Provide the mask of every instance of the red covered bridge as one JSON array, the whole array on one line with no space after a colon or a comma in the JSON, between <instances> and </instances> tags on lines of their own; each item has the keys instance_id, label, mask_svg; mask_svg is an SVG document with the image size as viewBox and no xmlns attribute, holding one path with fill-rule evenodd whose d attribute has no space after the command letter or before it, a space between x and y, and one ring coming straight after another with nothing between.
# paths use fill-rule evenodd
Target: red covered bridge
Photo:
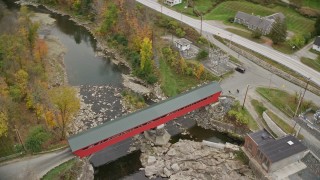
<instances>
[{"instance_id":1,"label":"red covered bridge","mask_svg":"<svg viewBox=\"0 0 320 180\"><path fill-rule=\"evenodd\" d=\"M68 140L71 149L74 154L80 157L88 156L109 146L147 130L151 129L183 115L196 109L217 101L221 93L221 88L218 83L212 82L172 98L166 100L138 111L100 125L70 137Z\"/></svg>"}]
</instances>

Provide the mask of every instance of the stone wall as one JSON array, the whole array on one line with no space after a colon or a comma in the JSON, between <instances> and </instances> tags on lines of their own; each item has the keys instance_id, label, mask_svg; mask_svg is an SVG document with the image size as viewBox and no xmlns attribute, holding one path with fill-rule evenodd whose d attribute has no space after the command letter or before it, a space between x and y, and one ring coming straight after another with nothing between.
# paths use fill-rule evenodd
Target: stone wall
<instances>
[{"instance_id":1,"label":"stone wall","mask_svg":"<svg viewBox=\"0 0 320 180\"><path fill-rule=\"evenodd\" d=\"M232 45L229 47L236 52L240 54L250 60L256 64L273 73L274 74L278 75L278 76L283 78L301 87L306 87L306 82L303 81L285 72L280 69L276 68L276 67L271 65L263 60L240 48L236 46ZM320 87L314 87L310 85L308 86L308 90L312 92L317 95L320 95Z\"/></svg>"}]
</instances>

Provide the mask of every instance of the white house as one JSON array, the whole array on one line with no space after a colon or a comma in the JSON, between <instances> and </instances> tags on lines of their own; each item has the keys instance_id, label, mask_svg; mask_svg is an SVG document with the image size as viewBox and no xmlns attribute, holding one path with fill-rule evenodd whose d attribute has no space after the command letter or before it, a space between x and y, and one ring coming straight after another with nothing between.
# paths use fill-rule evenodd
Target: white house
<instances>
[{"instance_id":1,"label":"white house","mask_svg":"<svg viewBox=\"0 0 320 180\"><path fill-rule=\"evenodd\" d=\"M190 48L190 46L192 42L184 38L180 38L180 39L175 40L175 46L181 51L189 50Z\"/></svg>"},{"instance_id":2,"label":"white house","mask_svg":"<svg viewBox=\"0 0 320 180\"><path fill-rule=\"evenodd\" d=\"M164 0L164 3L168 5L172 6L182 3L182 0Z\"/></svg>"},{"instance_id":3,"label":"white house","mask_svg":"<svg viewBox=\"0 0 320 180\"><path fill-rule=\"evenodd\" d=\"M316 37L315 41L314 41L312 49L313 49L320 52L320 36Z\"/></svg>"}]
</instances>

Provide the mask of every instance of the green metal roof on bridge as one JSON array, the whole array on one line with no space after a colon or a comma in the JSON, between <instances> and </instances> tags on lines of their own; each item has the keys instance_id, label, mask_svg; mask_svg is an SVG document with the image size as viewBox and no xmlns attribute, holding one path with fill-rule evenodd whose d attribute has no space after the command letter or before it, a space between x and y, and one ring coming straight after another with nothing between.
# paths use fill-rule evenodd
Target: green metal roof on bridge
<instances>
[{"instance_id":1,"label":"green metal roof on bridge","mask_svg":"<svg viewBox=\"0 0 320 180\"><path fill-rule=\"evenodd\" d=\"M70 148L74 151L81 149L106 139L122 132L133 128L143 124L174 111L184 107L188 105L203 99L218 92L223 91L217 82L213 82L197 88L196 88L177 96L168 99L159 103L153 105L146 108L124 116L120 118L102 124L98 126L82 132L78 134L72 136L68 139Z\"/></svg>"}]
</instances>

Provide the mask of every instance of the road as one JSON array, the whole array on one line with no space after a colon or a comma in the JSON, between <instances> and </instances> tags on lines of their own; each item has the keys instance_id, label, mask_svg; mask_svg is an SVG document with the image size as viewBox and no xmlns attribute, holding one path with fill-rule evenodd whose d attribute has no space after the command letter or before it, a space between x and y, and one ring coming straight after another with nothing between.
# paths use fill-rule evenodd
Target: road
<instances>
[{"instance_id":1,"label":"road","mask_svg":"<svg viewBox=\"0 0 320 180\"><path fill-rule=\"evenodd\" d=\"M223 38L229 39L234 42L263 55L294 70L304 76L308 78L310 77L313 82L320 85L320 73L314 70L303 64L299 61L293 58L288 55L282 53L263 45L256 43L237 35L209 24L205 22L202 22L202 30L211 34L217 35ZM153 0L135 0L144 5L164 14L182 22L196 29L200 29L201 25L201 21L187 16L167 8L161 5Z\"/></svg>"},{"instance_id":2,"label":"road","mask_svg":"<svg viewBox=\"0 0 320 180\"><path fill-rule=\"evenodd\" d=\"M69 148L63 150L45 154L38 155L21 159L15 160L4 165L0 165L0 180L18 180L35 179L39 179L48 172L48 171L64 162L68 161L69 160L74 157L74 156Z\"/></svg>"},{"instance_id":3,"label":"road","mask_svg":"<svg viewBox=\"0 0 320 180\"><path fill-rule=\"evenodd\" d=\"M208 35L207 38L210 42L214 44L225 52L238 59L243 65L246 69L246 72L242 74L236 71L230 77L223 79L220 84L223 90L223 94L235 96L240 102L243 102L244 97L247 85L249 85L249 92L253 90L253 87L263 86L268 87L268 86L281 89L287 91L291 93L299 92L302 88L268 71L242 56L238 57L238 53L235 52L228 47L212 37ZM310 100L320 106L320 97L316 95L309 91L306 91L304 100ZM240 93L236 93L236 89L240 89ZM228 91L232 92L230 95Z\"/></svg>"}]
</instances>

